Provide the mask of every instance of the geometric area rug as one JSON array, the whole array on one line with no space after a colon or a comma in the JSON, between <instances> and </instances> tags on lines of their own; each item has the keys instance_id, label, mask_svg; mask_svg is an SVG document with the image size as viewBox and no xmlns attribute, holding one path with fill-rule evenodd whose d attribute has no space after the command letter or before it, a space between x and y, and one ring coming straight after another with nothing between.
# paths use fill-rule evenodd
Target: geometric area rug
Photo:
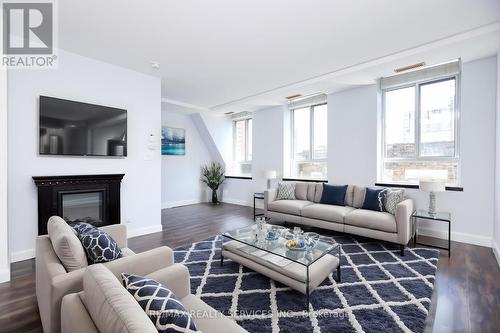
<instances>
[{"instance_id":1,"label":"geometric area rug","mask_svg":"<svg viewBox=\"0 0 500 333\"><path fill-rule=\"evenodd\" d=\"M332 240L342 244L341 259L341 282L337 283L334 279L335 272L310 294L309 312L305 308L305 295L225 258L223 267L220 266L220 252L222 239L221 235L180 248L174 250L175 262L184 264L190 271L192 292L214 308L236 321L241 326L251 332L423 332L432 296L439 251L425 248L406 249L403 258L399 254L399 248L393 244L342 234L335 236L322 237L325 241Z\"/></svg>"}]
</instances>

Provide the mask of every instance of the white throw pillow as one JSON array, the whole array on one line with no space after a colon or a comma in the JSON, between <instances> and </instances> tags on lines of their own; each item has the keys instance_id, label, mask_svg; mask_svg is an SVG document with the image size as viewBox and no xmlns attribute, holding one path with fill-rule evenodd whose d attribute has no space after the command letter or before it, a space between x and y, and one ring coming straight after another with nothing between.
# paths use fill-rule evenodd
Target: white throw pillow
<instances>
[{"instance_id":1,"label":"white throw pillow","mask_svg":"<svg viewBox=\"0 0 500 333\"><path fill-rule=\"evenodd\" d=\"M386 192L385 201L385 210L390 213L394 215L396 212L396 208L398 204L404 200L404 191L405 190L401 189L393 190L391 189Z\"/></svg>"},{"instance_id":2,"label":"white throw pillow","mask_svg":"<svg viewBox=\"0 0 500 333\"><path fill-rule=\"evenodd\" d=\"M55 252L62 264L68 272L88 266L87 256L81 242L75 234L72 227L68 225L65 220L58 216L52 216L47 223L48 235Z\"/></svg>"},{"instance_id":3,"label":"white throw pillow","mask_svg":"<svg viewBox=\"0 0 500 333\"><path fill-rule=\"evenodd\" d=\"M278 185L276 200L294 200L296 199L295 194L295 183L291 183L279 182Z\"/></svg>"}]
</instances>

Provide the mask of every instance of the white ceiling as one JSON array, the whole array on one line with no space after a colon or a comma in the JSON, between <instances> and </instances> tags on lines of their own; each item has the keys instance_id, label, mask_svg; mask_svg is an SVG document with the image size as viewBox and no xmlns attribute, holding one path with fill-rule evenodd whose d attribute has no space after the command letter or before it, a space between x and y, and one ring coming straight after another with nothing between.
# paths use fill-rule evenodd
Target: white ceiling
<instances>
[{"instance_id":1,"label":"white ceiling","mask_svg":"<svg viewBox=\"0 0 500 333\"><path fill-rule=\"evenodd\" d=\"M391 74L395 67L422 61L432 64L459 57L466 61L495 54L500 46L500 1L496 0L366 0L352 1L330 0L256 0L248 1L226 0L199 1L191 0L106 0L65 0L59 2L59 44L63 49L146 73L161 76L163 84L162 96L171 103L202 109L211 109L217 112L251 110L282 103L285 96L296 93L333 92L360 85L373 83L374 78ZM162 67L158 70L152 69L149 61L158 61Z\"/></svg>"}]
</instances>

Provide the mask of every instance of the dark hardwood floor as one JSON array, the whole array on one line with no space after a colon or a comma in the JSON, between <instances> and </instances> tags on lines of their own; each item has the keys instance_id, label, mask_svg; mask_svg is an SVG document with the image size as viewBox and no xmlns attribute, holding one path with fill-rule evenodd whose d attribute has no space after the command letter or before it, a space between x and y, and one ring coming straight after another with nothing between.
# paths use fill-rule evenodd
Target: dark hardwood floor
<instances>
[{"instance_id":1,"label":"dark hardwood floor","mask_svg":"<svg viewBox=\"0 0 500 333\"><path fill-rule=\"evenodd\" d=\"M427 321L426 332L500 332L500 270L491 249L452 241L452 255L449 259L446 251L441 251L430 314ZM251 224L253 216L252 208L228 204L213 206L209 204L200 204L162 210L163 232L133 238L129 240L129 247L138 253L165 244L173 248L202 240L228 230ZM12 281L0 285L0 332L42 332L35 295L34 268L34 259L12 264ZM419 237L420 242L441 242L435 239Z\"/></svg>"}]
</instances>

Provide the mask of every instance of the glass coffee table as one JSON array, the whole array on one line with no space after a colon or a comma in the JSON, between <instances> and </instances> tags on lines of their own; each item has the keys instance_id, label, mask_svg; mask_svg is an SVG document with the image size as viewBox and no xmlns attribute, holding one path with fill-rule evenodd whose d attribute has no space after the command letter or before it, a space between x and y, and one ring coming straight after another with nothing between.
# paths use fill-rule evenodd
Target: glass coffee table
<instances>
[{"instance_id":1,"label":"glass coffee table","mask_svg":"<svg viewBox=\"0 0 500 333\"><path fill-rule=\"evenodd\" d=\"M336 281L340 283L341 275L340 263L341 253L341 244L319 240L313 241L299 249L295 248L289 249L286 244L290 240L295 240L292 231L283 227L279 227L267 224L259 231L257 225L241 228L226 232L222 236L230 241L223 242L221 254L221 267L226 257L246 267L258 272L301 292L306 295L306 308L309 308L309 300L310 292L319 285L336 269ZM269 231L274 232L274 237L270 237Z\"/></svg>"}]
</instances>

